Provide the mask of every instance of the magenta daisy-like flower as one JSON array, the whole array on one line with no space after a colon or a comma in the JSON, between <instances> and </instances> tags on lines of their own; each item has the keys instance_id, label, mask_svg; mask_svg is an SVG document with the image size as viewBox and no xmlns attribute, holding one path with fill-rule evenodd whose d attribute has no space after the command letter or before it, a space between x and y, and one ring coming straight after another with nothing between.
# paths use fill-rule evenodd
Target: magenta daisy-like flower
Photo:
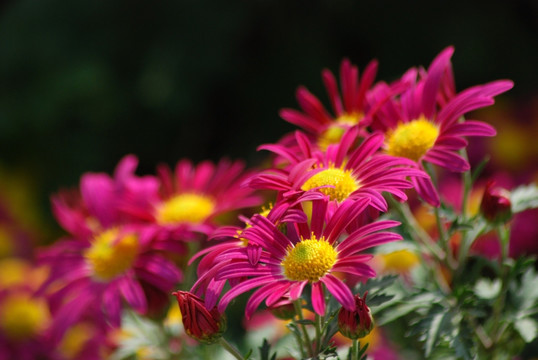
<instances>
[{"instance_id":1,"label":"magenta daisy-like flower","mask_svg":"<svg viewBox=\"0 0 538 360\"><path fill-rule=\"evenodd\" d=\"M151 182L150 188L155 183L145 178L138 179L127 175L136 163L126 158L119 164L114 179L105 174L85 174L81 180L81 195L70 198L63 196L53 197L53 211L59 222L72 236L56 243L39 254L40 261L51 266L51 272L48 282L51 299L59 308L54 321L57 336L61 336L69 326L82 317L89 308L96 307L104 317L116 326L120 324L120 313L123 301L140 313L146 313L148 306L148 298L145 289L156 289L163 293L168 293L181 278L181 274L174 264L164 256L161 243L157 249L155 243L140 235L141 226L122 221L122 214L117 207L123 203L125 194L135 195L133 189L139 189L143 193L147 193L147 181Z\"/></svg>"},{"instance_id":2,"label":"magenta daisy-like flower","mask_svg":"<svg viewBox=\"0 0 538 360\"><path fill-rule=\"evenodd\" d=\"M295 134L302 152L296 152L280 145L265 145L260 148L269 150L286 159L292 165L287 169L273 169L264 172L252 178L248 184L257 188L279 190L284 198L289 197L294 198L302 195L316 198L327 196L333 201L339 203L349 199L367 198L371 200L371 205L378 210L386 211L387 204L381 193L388 192L403 200L407 198L403 190L413 186L405 177L426 177L426 173L411 167L415 164L407 159L379 153L384 141L384 136L380 133L371 134L357 147L353 150L353 145L358 139L359 130L355 126L346 131L339 144L330 146L326 151L314 150L306 137L300 131Z\"/></svg>"},{"instance_id":3,"label":"magenta daisy-like flower","mask_svg":"<svg viewBox=\"0 0 538 360\"><path fill-rule=\"evenodd\" d=\"M250 175L245 171L243 162L239 161L232 162L225 159L216 164L206 161L194 166L188 159L178 162L174 173L166 166L159 167L160 187L159 191L155 190L152 196L146 197L146 202L133 202L125 204L123 210L132 216L133 220L140 221L148 225L147 230L155 237L159 239L189 239L194 232L208 234L212 232L216 226L215 217L234 210L256 206L261 202L261 198L253 193L252 189L241 186L245 178Z\"/></svg>"},{"instance_id":4,"label":"magenta daisy-like flower","mask_svg":"<svg viewBox=\"0 0 538 360\"><path fill-rule=\"evenodd\" d=\"M493 97L510 89L513 85L512 81L502 80L469 88L455 95L446 88L452 89L450 71L450 59L453 53L453 47L448 47L435 58L423 78L402 94L399 99L384 104L382 109L376 112L376 118L372 126L385 131L385 151L391 155L408 158L421 167L423 161L438 165L452 171L461 172L469 169L469 163L456 152L460 149L467 145L466 136L492 136L496 134L494 127L482 122L471 120L459 121L465 113L494 103ZM429 177L415 177L413 181L419 195L433 206L440 206L439 197Z\"/></svg>"},{"instance_id":5,"label":"magenta daisy-like flower","mask_svg":"<svg viewBox=\"0 0 538 360\"><path fill-rule=\"evenodd\" d=\"M245 230L243 236L250 242L247 248L235 249L222 254L218 259L222 264L214 277L218 280L231 280L240 277L247 279L232 287L221 299L218 306L219 311L223 312L231 300L243 293L256 288L246 305L245 313L248 318L264 300L267 306L273 305L288 293L292 301L297 300L307 285L311 287L311 301L315 312L321 315L325 313L325 288L347 309L353 311L355 303L352 292L347 285L338 278L334 273L344 273L367 277L375 276L374 270L366 263L373 255L360 253L374 246L401 239L400 235L390 232L380 231L400 224L394 221L379 221L361 227L349 234L344 230L368 205L368 199L361 199L354 202L346 202L341 205L331 218L326 221L328 200L313 200L311 223L290 223L285 235L273 223L261 216L254 216L251 228ZM248 255L248 247L257 247L262 248L259 260L255 263L250 262Z\"/></svg>"},{"instance_id":6,"label":"magenta daisy-like flower","mask_svg":"<svg viewBox=\"0 0 538 360\"><path fill-rule=\"evenodd\" d=\"M371 119L371 114L375 108L368 100L367 93L375 79L378 65L376 60L369 63L366 67L359 82L359 70L347 59L343 59L340 68L340 92L336 80L332 72L326 69L322 71L322 77L332 108L332 114L326 110L318 98L312 94L304 87L298 87L296 97L302 112L292 109L282 109L279 114L283 119L300 127L314 136L319 146L324 150L329 145L339 142L346 129L359 124L361 128L366 127Z\"/></svg>"}]
</instances>

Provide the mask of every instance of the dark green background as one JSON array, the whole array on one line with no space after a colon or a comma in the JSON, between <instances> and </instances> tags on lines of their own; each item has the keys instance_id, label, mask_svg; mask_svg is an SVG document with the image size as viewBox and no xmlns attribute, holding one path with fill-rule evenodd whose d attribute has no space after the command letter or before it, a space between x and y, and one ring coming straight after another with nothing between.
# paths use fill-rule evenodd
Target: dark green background
<instances>
[{"instance_id":1,"label":"dark green background","mask_svg":"<svg viewBox=\"0 0 538 360\"><path fill-rule=\"evenodd\" d=\"M347 56L362 69L371 58L381 61L378 79L393 80L411 66L428 64L439 51L451 44L457 47L453 60L458 89L500 78L512 78L517 86L506 96L524 100L536 93L538 78L538 1L293 1L210 1L18 0L1 4L0 36L0 160L5 168L25 168L38 182L44 208L49 194L63 187L76 185L81 174L86 171L111 171L123 154L134 153L141 159L140 173L151 173L159 162L174 163L183 156L197 161L208 158L216 160L224 156L244 158L253 166L264 157L254 151L260 143L273 142L293 127L277 117L280 107L296 107L294 91L302 83L326 101L319 72L325 67L336 70L342 58Z\"/></svg>"}]
</instances>

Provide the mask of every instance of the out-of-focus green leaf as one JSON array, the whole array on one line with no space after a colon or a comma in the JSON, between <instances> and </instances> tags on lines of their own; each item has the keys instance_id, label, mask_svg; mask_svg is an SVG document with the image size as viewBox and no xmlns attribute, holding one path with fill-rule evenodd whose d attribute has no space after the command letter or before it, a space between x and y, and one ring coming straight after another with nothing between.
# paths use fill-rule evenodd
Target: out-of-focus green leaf
<instances>
[{"instance_id":1,"label":"out-of-focus green leaf","mask_svg":"<svg viewBox=\"0 0 538 360\"><path fill-rule=\"evenodd\" d=\"M498 296L501 289L501 283L499 279L490 280L485 278L481 278L475 285L474 290L477 296L483 299L492 299Z\"/></svg>"},{"instance_id":2,"label":"out-of-focus green leaf","mask_svg":"<svg viewBox=\"0 0 538 360\"><path fill-rule=\"evenodd\" d=\"M529 343L537 337L538 333L538 325L534 319L530 318L517 319L514 324L515 328L526 342Z\"/></svg>"},{"instance_id":3,"label":"out-of-focus green leaf","mask_svg":"<svg viewBox=\"0 0 538 360\"><path fill-rule=\"evenodd\" d=\"M521 212L528 209L538 208L538 186L535 184L531 184L529 185L521 186L513 190L510 195L511 207L512 212L515 213Z\"/></svg>"}]
</instances>

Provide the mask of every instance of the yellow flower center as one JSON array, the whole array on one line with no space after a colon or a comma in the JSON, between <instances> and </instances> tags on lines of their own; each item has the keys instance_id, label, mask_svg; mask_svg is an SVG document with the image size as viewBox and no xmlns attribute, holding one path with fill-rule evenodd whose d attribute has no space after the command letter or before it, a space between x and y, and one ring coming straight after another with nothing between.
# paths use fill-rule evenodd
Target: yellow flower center
<instances>
[{"instance_id":1,"label":"yellow flower center","mask_svg":"<svg viewBox=\"0 0 538 360\"><path fill-rule=\"evenodd\" d=\"M352 126L358 124L363 117L364 115L361 113L357 113L353 112L355 113L344 113L334 120L339 124L347 125L351 125Z\"/></svg>"},{"instance_id":2,"label":"yellow flower center","mask_svg":"<svg viewBox=\"0 0 538 360\"><path fill-rule=\"evenodd\" d=\"M351 175L351 171L346 171L339 168L333 168L331 167L316 174L307 180L303 185L301 189L305 191L322 186L331 185L335 187L327 187L319 189L319 191L326 195L330 196L330 200L342 201L346 199L350 194L359 188L359 186L355 178Z\"/></svg>"},{"instance_id":3,"label":"yellow flower center","mask_svg":"<svg viewBox=\"0 0 538 360\"><path fill-rule=\"evenodd\" d=\"M401 249L403 250L398 250L391 253L381 255L380 257L383 262L383 270L389 272L403 273L410 270L419 263L419 259L416 254L406 249Z\"/></svg>"},{"instance_id":4,"label":"yellow flower center","mask_svg":"<svg viewBox=\"0 0 538 360\"><path fill-rule=\"evenodd\" d=\"M293 247L289 246L287 254L281 264L284 270L284 274L289 280L298 281L303 281L307 280L311 282L316 282L327 273L332 268L336 261L337 257L337 251L322 237L318 240L313 234L311 239L303 240Z\"/></svg>"},{"instance_id":5,"label":"yellow flower center","mask_svg":"<svg viewBox=\"0 0 538 360\"><path fill-rule=\"evenodd\" d=\"M94 327L87 323L79 323L71 327L70 327L64 336L59 346L60 352L68 359L75 359L80 353L87 341L91 339L95 331Z\"/></svg>"},{"instance_id":6,"label":"yellow flower center","mask_svg":"<svg viewBox=\"0 0 538 360\"><path fill-rule=\"evenodd\" d=\"M387 141L387 151L390 155L407 158L412 160L417 161L430 149L432 148L439 134L439 130L438 127L429 121L422 115L420 118L407 123L402 123L398 125L396 129L388 134Z\"/></svg>"},{"instance_id":7,"label":"yellow flower center","mask_svg":"<svg viewBox=\"0 0 538 360\"><path fill-rule=\"evenodd\" d=\"M32 298L27 295L20 294L16 294L8 297L4 300L0 307L0 326L5 334L12 340L17 341L31 338L45 328L50 319L50 314L46 302L42 299Z\"/></svg>"},{"instance_id":8,"label":"yellow flower center","mask_svg":"<svg viewBox=\"0 0 538 360\"><path fill-rule=\"evenodd\" d=\"M158 209L157 220L160 224L196 223L195 224L203 222L207 217L211 215L215 207L215 202L210 198L205 196L192 193L184 193L171 198L167 201Z\"/></svg>"},{"instance_id":9,"label":"yellow flower center","mask_svg":"<svg viewBox=\"0 0 538 360\"><path fill-rule=\"evenodd\" d=\"M89 264L96 279L100 280L107 281L125 272L133 263L136 258L138 251L138 237L134 234L128 234L121 236L117 227L106 231L100 234L95 237L90 248L86 251L84 255Z\"/></svg>"},{"instance_id":10,"label":"yellow flower center","mask_svg":"<svg viewBox=\"0 0 538 360\"><path fill-rule=\"evenodd\" d=\"M326 150L329 145L337 144L340 142L343 135L348 127L353 126L359 123L363 116L363 113L353 113L349 114L345 113L340 116L336 118L334 124L330 126L319 136L318 141L318 145L322 150Z\"/></svg>"}]
</instances>

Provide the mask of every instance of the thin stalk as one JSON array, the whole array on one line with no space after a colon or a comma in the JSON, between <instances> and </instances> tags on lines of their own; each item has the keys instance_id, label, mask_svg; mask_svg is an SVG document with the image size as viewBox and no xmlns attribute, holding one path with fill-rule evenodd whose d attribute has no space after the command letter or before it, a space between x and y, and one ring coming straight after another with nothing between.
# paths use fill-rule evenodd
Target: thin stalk
<instances>
[{"instance_id":1,"label":"thin stalk","mask_svg":"<svg viewBox=\"0 0 538 360\"><path fill-rule=\"evenodd\" d=\"M418 222L412 213L407 204L402 204L396 200L390 195L388 198L391 207L395 209L403 219L408 228L415 236L414 236L419 242L422 247L427 250L427 252L436 258L439 262L444 262L445 256L445 252L433 240L424 230L418 223Z\"/></svg>"},{"instance_id":2,"label":"thin stalk","mask_svg":"<svg viewBox=\"0 0 538 360\"><path fill-rule=\"evenodd\" d=\"M472 179L470 170L466 171L462 174L463 186L464 184L462 198L461 213L463 218L465 219L467 215L466 216L467 210L467 204L468 198L471 188L472 183ZM465 148L460 151L460 156L461 156L466 160L468 161L468 158L466 149Z\"/></svg>"},{"instance_id":3,"label":"thin stalk","mask_svg":"<svg viewBox=\"0 0 538 360\"><path fill-rule=\"evenodd\" d=\"M318 355L321 351L321 339L322 331L321 331L323 320L324 317L319 315L316 312L315 319L315 332L316 339L315 337L316 349L316 355Z\"/></svg>"},{"instance_id":4,"label":"thin stalk","mask_svg":"<svg viewBox=\"0 0 538 360\"><path fill-rule=\"evenodd\" d=\"M359 340L357 339L353 339L352 342L352 350L351 359L354 360L358 360L359 350L360 346L359 345Z\"/></svg>"},{"instance_id":5,"label":"thin stalk","mask_svg":"<svg viewBox=\"0 0 538 360\"><path fill-rule=\"evenodd\" d=\"M221 337L219 340L219 344L234 357L239 360L244 360L244 357L234 346L224 339L224 337Z\"/></svg>"},{"instance_id":6,"label":"thin stalk","mask_svg":"<svg viewBox=\"0 0 538 360\"><path fill-rule=\"evenodd\" d=\"M303 323L299 324L303 333L309 357L313 357L313 351L312 344L305 325ZM295 310L298 317L300 321L304 320L304 318L302 312L301 299L297 299L294 303Z\"/></svg>"}]
</instances>

